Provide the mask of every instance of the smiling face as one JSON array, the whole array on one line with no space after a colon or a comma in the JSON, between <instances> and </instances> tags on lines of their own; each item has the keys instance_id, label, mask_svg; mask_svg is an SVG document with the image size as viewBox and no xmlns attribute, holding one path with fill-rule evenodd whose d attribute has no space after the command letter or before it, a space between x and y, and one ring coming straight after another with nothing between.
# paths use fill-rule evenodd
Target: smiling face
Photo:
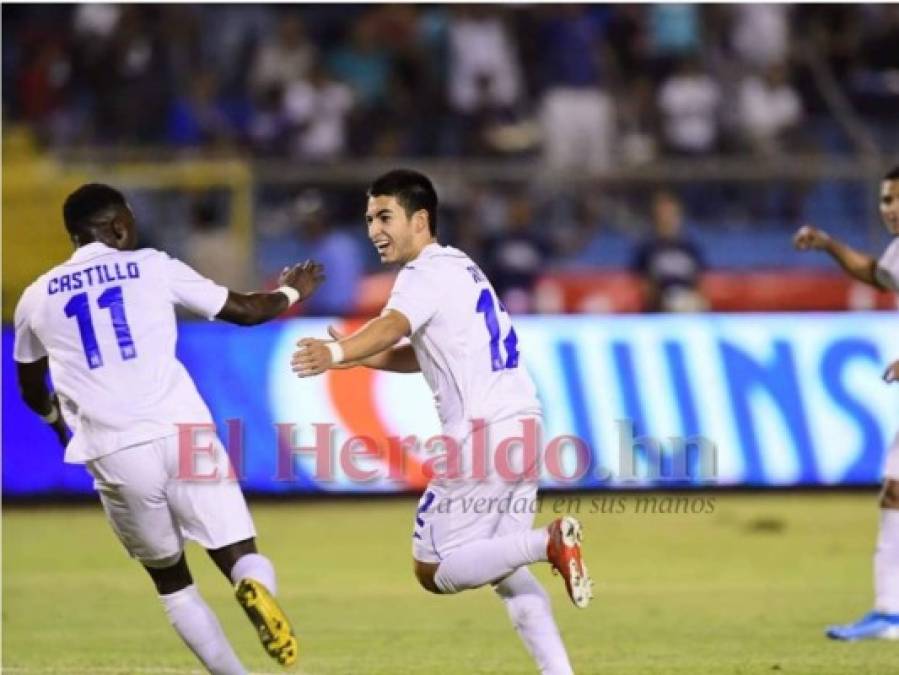
<instances>
[{"instance_id":1,"label":"smiling face","mask_svg":"<svg viewBox=\"0 0 899 675\"><path fill-rule=\"evenodd\" d=\"M404 264L414 259L425 245L432 241L428 227L426 211L422 210L415 212L409 217L393 195L369 196L366 213L366 221L368 225L368 235L378 252L382 264Z\"/></svg>"},{"instance_id":2,"label":"smiling face","mask_svg":"<svg viewBox=\"0 0 899 675\"><path fill-rule=\"evenodd\" d=\"M899 179L893 180L886 180L882 182L879 206L881 217L885 226L891 234L899 236Z\"/></svg>"}]
</instances>

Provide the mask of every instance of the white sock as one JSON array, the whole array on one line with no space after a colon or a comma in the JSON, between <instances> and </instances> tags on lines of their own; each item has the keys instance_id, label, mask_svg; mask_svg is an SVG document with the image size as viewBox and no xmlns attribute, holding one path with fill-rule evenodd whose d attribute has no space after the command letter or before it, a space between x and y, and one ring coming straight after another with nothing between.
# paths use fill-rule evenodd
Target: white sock
<instances>
[{"instance_id":1,"label":"white sock","mask_svg":"<svg viewBox=\"0 0 899 675\"><path fill-rule=\"evenodd\" d=\"M240 557L231 570L231 576L232 582L236 584L241 580L246 578L250 578L260 582L264 585L273 596L277 594L275 570L270 560L261 554L253 553Z\"/></svg>"},{"instance_id":2,"label":"white sock","mask_svg":"<svg viewBox=\"0 0 899 675\"><path fill-rule=\"evenodd\" d=\"M881 515L880 528L874 560L875 594L875 610L891 614L899 614L899 510L893 509L881 509Z\"/></svg>"},{"instance_id":3,"label":"white sock","mask_svg":"<svg viewBox=\"0 0 899 675\"><path fill-rule=\"evenodd\" d=\"M436 586L444 593L454 593L499 581L520 567L536 562L547 560L546 549L548 541L548 529L542 528L535 530L527 530L504 536L472 542L453 551L440 563L434 578Z\"/></svg>"},{"instance_id":4,"label":"white sock","mask_svg":"<svg viewBox=\"0 0 899 675\"><path fill-rule=\"evenodd\" d=\"M539 582L527 568L520 568L497 585L495 589L504 602L513 625L536 663L541 675L574 675L566 650L553 617L549 597Z\"/></svg>"},{"instance_id":5,"label":"white sock","mask_svg":"<svg viewBox=\"0 0 899 675\"><path fill-rule=\"evenodd\" d=\"M174 593L160 596L169 619L175 630L212 675L246 675L247 671L243 667L224 634L219 621L200 595L195 585L191 585Z\"/></svg>"}]
</instances>

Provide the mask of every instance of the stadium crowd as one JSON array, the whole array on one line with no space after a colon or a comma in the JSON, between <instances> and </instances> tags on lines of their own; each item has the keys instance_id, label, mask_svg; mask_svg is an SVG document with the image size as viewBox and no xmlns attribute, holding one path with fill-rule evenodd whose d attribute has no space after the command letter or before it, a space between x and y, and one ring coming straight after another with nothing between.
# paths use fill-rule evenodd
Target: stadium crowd
<instances>
[{"instance_id":1,"label":"stadium crowd","mask_svg":"<svg viewBox=\"0 0 899 675\"><path fill-rule=\"evenodd\" d=\"M251 150L255 155L292 157L314 162L361 156L501 155L542 151L553 166L608 167L612 161L641 162L659 156L738 152L777 153L802 145L846 151L848 145L812 131L827 107L811 60L823 62L842 90L883 134L897 134L887 123L898 108L899 10L895 5L536 5L484 6L470 5L86 5L6 8L3 32L4 115L37 126L48 144L147 144Z\"/></svg>"},{"instance_id":2,"label":"stadium crowd","mask_svg":"<svg viewBox=\"0 0 899 675\"><path fill-rule=\"evenodd\" d=\"M230 155L324 167L356 158L479 157L543 162L545 168L577 171L642 166L665 159L728 156L773 163L795 151L851 156L859 145L833 111L848 108L884 155L899 151L899 5L676 4L584 5L198 5L85 4L5 6L3 26L3 122L27 125L45 148L152 148L190 157ZM528 287L543 269L644 268L657 220L653 206L664 193L643 185L608 186L601 192L466 181L442 200L441 237L471 253L502 284ZM274 277L283 265L310 255L335 261L314 311L328 313L350 307L360 277L378 266L358 223L364 186L262 186L257 186L254 217L256 255L250 262L224 228L228 207L217 194L178 195L175 203L133 195L140 216L169 230L149 230L150 241L188 259L202 271L239 287ZM862 219L869 196L866 186L847 182L742 185L698 181L667 195L684 221L684 246L701 239L708 267L767 267L820 264L810 257L800 258L784 242L798 221L809 219L864 244L865 230L849 227ZM752 229L754 246L732 245Z\"/></svg>"}]
</instances>

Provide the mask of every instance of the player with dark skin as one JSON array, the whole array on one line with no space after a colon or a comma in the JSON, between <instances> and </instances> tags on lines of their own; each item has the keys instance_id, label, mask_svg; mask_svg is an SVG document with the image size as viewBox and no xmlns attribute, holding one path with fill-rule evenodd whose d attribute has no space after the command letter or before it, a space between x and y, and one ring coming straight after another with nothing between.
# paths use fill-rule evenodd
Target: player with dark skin
<instances>
[{"instance_id":1,"label":"player with dark skin","mask_svg":"<svg viewBox=\"0 0 899 675\"><path fill-rule=\"evenodd\" d=\"M881 290L890 290L883 287L876 277L877 259L856 250L821 230L807 224L798 230L794 238L794 246L801 251L814 250L822 250L829 254L842 268L847 274L857 280ZM893 171L882 182L880 187L879 210L884 225L891 234L899 237L899 178L891 178ZM899 481L887 478L884 483L880 499L880 506L884 509L899 509ZM883 376L884 381L888 383L899 382L899 359L888 366Z\"/></svg>"},{"instance_id":2,"label":"player with dark skin","mask_svg":"<svg viewBox=\"0 0 899 675\"><path fill-rule=\"evenodd\" d=\"M126 205L113 205L95 214L87 235L73 235L72 242L76 248L95 242L120 250L133 250L137 243L137 226L131 209ZM237 325L251 326L266 322L276 317L287 309L289 302L284 293L278 291L245 293L229 290L226 302L215 318ZM17 363L17 373L21 394L28 407L39 415L45 416L57 408L58 403L48 387L49 362L47 357L32 363ZM283 270L279 278L279 286L288 286L298 291L301 301L309 297L324 280L323 267L317 263L307 261ZM160 595L172 594L194 583L183 554L176 564L165 568L152 568L145 566ZM214 563L230 581L230 572L237 560L246 554L257 553L255 538L251 538L207 551ZM61 414L51 427L62 445L67 445L70 435Z\"/></svg>"}]
</instances>

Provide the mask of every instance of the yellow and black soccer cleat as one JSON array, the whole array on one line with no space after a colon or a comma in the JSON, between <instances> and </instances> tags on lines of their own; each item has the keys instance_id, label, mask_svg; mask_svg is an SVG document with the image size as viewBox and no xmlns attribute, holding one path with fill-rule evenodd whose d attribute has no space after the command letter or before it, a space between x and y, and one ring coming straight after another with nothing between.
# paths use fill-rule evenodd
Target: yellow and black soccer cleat
<instances>
[{"instance_id":1,"label":"yellow and black soccer cleat","mask_svg":"<svg viewBox=\"0 0 899 675\"><path fill-rule=\"evenodd\" d=\"M242 580L237 584L235 593L237 600L258 632L261 643L270 656L283 666L291 666L296 663L298 656L298 643L288 619L275 599L264 585L256 580L247 578Z\"/></svg>"}]
</instances>

